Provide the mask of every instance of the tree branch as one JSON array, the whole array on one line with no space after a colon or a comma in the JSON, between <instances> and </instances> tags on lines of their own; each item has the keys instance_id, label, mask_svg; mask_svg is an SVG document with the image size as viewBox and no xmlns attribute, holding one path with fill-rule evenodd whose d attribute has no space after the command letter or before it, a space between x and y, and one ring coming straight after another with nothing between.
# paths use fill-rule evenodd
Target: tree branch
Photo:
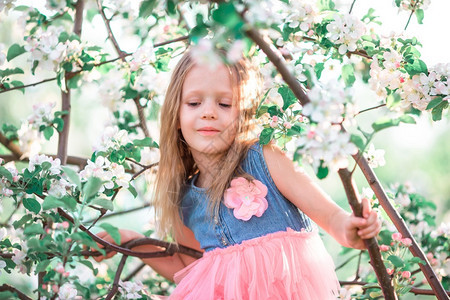
<instances>
[{"instance_id":1,"label":"tree branch","mask_svg":"<svg viewBox=\"0 0 450 300\"><path fill-rule=\"evenodd\" d=\"M81 36L83 19L84 1L85 0L78 0L75 7L75 18L73 31L76 35Z\"/></svg>"},{"instance_id":2,"label":"tree branch","mask_svg":"<svg viewBox=\"0 0 450 300\"><path fill-rule=\"evenodd\" d=\"M392 285L391 279L385 268L384 264L378 245L377 241L375 237L363 240L365 245L369 252L371 260L370 262L375 272L379 282L384 295L386 299L397 299L397 296ZM338 172L342 182L350 205L355 216L362 217L362 206L359 200L357 187L352 179L351 172L347 169L340 169Z\"/></svg>"},{"instance_id":3,"label":"tree branch","mask_svg":"<svg viewBox=\"0 0 450 300\"><path fill-rule=\"evenodd\" d=\"M119 56L121 56L123 61L124 61L124 56L125 52L123 52L120 48L116 39L113 33L110 25L110 21L106 16L103 9L102 5L101 0L97 0L96 2L97 4L100 15L101 15L106 27L108 34L108 36L111 41L112 42L115 49Z\"/></svg>"},{"instance_id":4,"label":"tree branch","mask_svg":"<svg viewBox=\"0 0 450 300\"><path fill-rule=\"evenodd\" d=\"M13 293L16 293L20 300L31 300L33 299L29 297L15 288L9 285L5 284L4 284L0 286L0 291L9 291Z\"/></svg>"},{"instance_id":5,"label":"tree branch","mask_svg":"<svg viewBox=\"0 0 450 300\"><path fill-rule=\"evenodd\" d=\"M13 156L15 160L20 160L20 159L23 155L23 154L18 145L14 144L13 142L9 140L0 132L0 143L4 145L7 149L11 151L12 155Z\"/></svg>"},{"instance_id":6,"label":"tree branch","mask_svg":"<svg viewBox=\"0 0 450 300\"><path fill-rule=\"evenodd\" d=\"M117 293L119 285L118 285L120 278L120 276L123 270L125 264L128 257L127 255L123 255L119 264L113 283L112 287L105 300L109 300L113 298L116 293Z\"/></svg>"},{"instance_id":7,"label":"tree branch","mask_svg":"<svg viewBox=\"0 0 450 300\"><path fill-rule=\"evenodd\" d=\"M150 207L151 205L152 204L148 203L142 206L130 209L122 211L106 214L102 216L102 220L112 217L125 214L136 211L146 208ZM83 222L85 223L89 223L93 222L98 219L96 218L97 219L93 219L86 221Z\"/></svg>"},{"instance_id":8,"label":"tree branch","mask_svg":"<svg viewBox=\"0 0 450 300\"><path fill-rule=\"evenodd\" d=\"M360 154L358 154L353 156L370 186L374 192L379 202L399 232L406 238L411 238L412 244L409 248L410 252L415 256L425 261L425 264L419 264L420 267L432 289L439 300L448 299L448 297L442 285L439 281L427 258L409 230L406 224L390 202L377 177L374 172L370 167L366 159Z\"/></svg>"},{"instance_id":9,"label":"tree branch","mask_svg":"<svg viewBox=\"0 0 450 300\"><path fill-rule=\"evenodd\" d=\"M136 106L138 114L139 122L140 122L139 125L142 129L144 133L145 137L150 137L149 131L147 126L146 119L144 112L144 108L142 106L139 102L139 100L137 97L133 99L133 100Z\"/></svg>"},{"instance_id":10,"label":"tree branch","mask_svg":"<svg viewBox=\"0 0 450 300\"><path fill-rule=\"evenodd\" d=\"M62 106L61 110L69 112L61 117L64 123L62 132L59 132L58 149L57 156L61 161L61 165L67 165L68 140L70 123L71 105L71 96L70 89L67 89L67 91L61 91L62 101ZM67 80L66 81L61 84L66 84ZM66 74L66 80L67 76Z\"/></svg>"}]
</instances>

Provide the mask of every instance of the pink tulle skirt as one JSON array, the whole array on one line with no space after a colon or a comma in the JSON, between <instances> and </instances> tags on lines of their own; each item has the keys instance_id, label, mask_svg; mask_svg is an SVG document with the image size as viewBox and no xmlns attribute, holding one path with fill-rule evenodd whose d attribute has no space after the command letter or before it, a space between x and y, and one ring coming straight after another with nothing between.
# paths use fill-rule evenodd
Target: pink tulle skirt
<instances>
[{"instance_id":1,"label":"pink tulle skirt","mask_svg":"<svg viewBox=\"0 0 450 300\"><path fill-rule=\"evenodd\" d=\"M240 244L221 249L216 249L205 253L203 257L175 274L175 282L179 284L168 299L191 299L195 300L212 299L295 299L316 300L336 299L337 292L339 285L334 269L334 263L325 248L317 232L297 232L289 228L284 232L278 232L261 237L245 241Z\"/></svg>"}]
</instances>

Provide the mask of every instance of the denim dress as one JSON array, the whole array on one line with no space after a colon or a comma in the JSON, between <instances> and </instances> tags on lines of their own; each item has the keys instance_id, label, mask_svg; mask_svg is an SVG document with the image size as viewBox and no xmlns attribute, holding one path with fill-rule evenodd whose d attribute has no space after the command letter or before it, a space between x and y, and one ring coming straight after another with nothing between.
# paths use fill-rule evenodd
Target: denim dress
<instances>
[{"instance_id":1,"label":"denim dress","mask_svg":"<svg viewBox=\"0 0 450 300\"><path fill-rule=\"evenodd\" d=\"M182 200L180 212L185 225L192 230L205 253L202 257L176 273L173 278L177 286L169 298L178 300L229 299L235 300L250 299L260 300L269 299L281 299L320 300L335 299L339 289L339 283L334 270L334 264L310 219L280 193L269 173L263 154L262 147L256 143L249 150L241 165L244 171L251 175L267 187L267 209L261 214L254 215L246 221L236 218L234 212L221 201L217 217L210 218L206 190L196 186L197 174L188 181Z\"/></svg>"}]
</instances>

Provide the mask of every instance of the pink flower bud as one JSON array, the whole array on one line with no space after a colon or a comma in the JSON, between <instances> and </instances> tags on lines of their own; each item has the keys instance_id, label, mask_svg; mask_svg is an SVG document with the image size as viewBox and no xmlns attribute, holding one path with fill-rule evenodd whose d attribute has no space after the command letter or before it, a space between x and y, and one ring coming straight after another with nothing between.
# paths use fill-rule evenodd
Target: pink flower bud
<instances>
[{"instance_id":1,"label":"pink flower bud","mask_svg":"<svg viewBox=\"0 0 450 300\"><path fill-rule=\"evenodd\" d=\"M65 229L69 228L69 222L67 221L63 221L62 223L62 227Z\"/></svg>"},{"instance_id":2,"label":"pink flower bud","mask_svg":"<svg viewBox=\"0 0 450 300\"><path fill-rule=\"evenodd\" d=\"M278 122L278 116L273 116L272 119L273 122Z\"/></svg>"},{"instance_id":3,"label":"pink flower bud","mask_svg":"<svg viewBox=\"0 0 450 300\"><path fill-rule=\"evenodd\" d=\"M411 281L411 285L413 285L415 282L416 281Z\"/></svg>"},{"instance_id":4,"label":"pink flower bud","mask_svg":"<svg viewBox=\"0 0 450 300\"><path fill-rule=\"evenodd\" d=\"M42 284L42 289L45 290L47 289L47 285L46 284Z\"/></svg>"},{"instance_id":5,"label":"pink flower bud","mask_svg":"<svg viewBox=\"0 0 450 300\"><path fill-rule=\"evenodd\" d=\"M62 274L66 271L65 270L63 266L64 265L58 264L55 269L56 272Z\"/></svg>"},{"instance_id":6,"label":"pink flower bud","mask_svg":"<svg viewBox=\"0 0 450 300\"><path fill-rule=\"evenodd\" d=\"M47 234L50 234L51 231L50 228L46 228L45 231Z\"/></svg>"},{"instance_id":7,"label":"pink flower bud","mask_svg":"<svg viewBox=\"0 0 450 300\"><path fill-rule=\"evenodd\" d=\"M407 279L408 278L412 277L411 276L411 272L407 271L403 271L402 273L402 277Z\"/></svg>"},{"instance_id":8,"label":"pink flower bud","mask_svg":"<svg viewBox=\"0 0 450 300\"><path fill-rule=\"evenodd\" d=\"M292 127L291 123L286 121L287 122L283 122L285 123L283 124L285 128L290 129Z\"/></svg>"},{"instance_id":9,"label":"pink flower bud","mask_svg":"<svg viewBox=\"0 0 450 300\"><path fill-rule=\"evenodd\" d=\"M433 259L434 257L433 253L429 252L428 252L426 256L428 257L426 258L430 260Z\"/></svg>"},{"instance_id":10,"label":"pink flower bud","mask_svg":"<svg viewBox=\"0 0 450 300\"><path fill-rule=\"evenodd\" d=\"M389 275L392 275L394 273L394 269L387 268L386 270Z\"/></svg>"},{"instance_id":11,"label":"pink flower bud","mask_svg":"<svg viewBox=\"0 0 450 300\"><path fill-rule=\"evenodd\" d=\"M277 122L272 121L270 124L270 127L273 128L277 127Z\"/></svg>"},{"instance_id":12,"label":"pink flower bud","mask_svg":"<svg viewBox=\"0 0 450 300\"><path fill-rule=\"evenodd\" d=\"M412 244L412 240L409 238L403 238L402 240L401 238L401 243L407 247L411 246Z\"/></svg>"},{"instance_id":13,"label":"pink flower bud","mask_svg":"<svg viewBox=\"0 0 450 300\"><path fill-rule=\"evenodd\" d=\"M73 240L70 238L66 238L66 242L69 243Z\"/></svg>"},{"instance_id":14,"label":"pink flower bud","mask_svg":"<svg viewBox=\"0 0 450 300\"><path fill-rule=\"evenodd\" d=\"M66 278L69 277L70 273L69 275L69 272L65 272L62 274L64 278L65 276Z\"/></svg>"},{"instance_id":15,"label":"pink flower bud","mask_svg":"<svg viewBox=\"0 0 450 300\"><path fill-rule=\"evenodd\" d=\"M312 36L314 33L314 31L313 30L309 30L307 33L308 36Z\"/></svg>"},{"instance_id":16,"label":"pink flower bud","mask_svg":"<svg viewBox=\"0 0 450 300\"><path fill-rule=\"evenodd\" d=\"M311 49L310 48L307 52L308 55L310 55L314 54L314 51Z\"/></svg>"},{"instance_id":17,"label":"pink flower bud","mask_svg":"<svg viewBox=\"0 0 450 300\"><path fill-rule=\"evenodd\" d=\"M17 175L15 176L13 176L13 182L18 182L19 180L19 176Z\"/></svg>"},{"instance_id":18,"label":"pink flower bud","mask_svg":"<svg viewBox=\"0 0 450 300\"><path fill-rule=\"evenodd\" d=\"M316 131L310 130L307 135L308 140L309 139L311 139L315 136L315 132Z\"/></svg>"},{"instance_id":19,"label":"pink flower bud","mask_svg":"<svg viewBox=\"0 0 450 300\"><path fill-rule=\"evenodd\" d=\"M403 83L405 82L405 79L402 77L400 77L400 82Z\"/></svg>"},{"instance_id":20,"label":"pink flower bud","mask_svg":"<svg viewBox=\"0 0 450 300\"><path fill-rule=\"evenodd\" d=\"M56 284L52 286L52 289L54 293L57 293L59 290L59 288Z\"/></svg>"},{"instance_id":21,"label":"pink flower bud","mask_svg":"<svg viewBox=\"0 0 450 300\"><path fill-rule=\"evenodd\" d=\"M380 251L385 252L390 250L390 247L388 245L384 245L384 244L380 246Z\"/></svg>"},{"instance_id":22,"label":"pink flower bud","mask_svg":"<svg viewBox=\"0 0 450 300\"><path fill-rule=\"evenodd\" d=\"M395 241L401 241L402 237L402 234L400 233L396 233L392 234L392 239Z\"/></svg>"},{"instance_id":23,"label":"pink flower bud","mask_svg":"<svg viewBox=\"0 0 450 300\"><path fill-rule=\"evenodd\" d=\"M299 122L303 122L304 121L304 117L303 116L299 116L298 119Z\"/></svg>"}]
</instances>

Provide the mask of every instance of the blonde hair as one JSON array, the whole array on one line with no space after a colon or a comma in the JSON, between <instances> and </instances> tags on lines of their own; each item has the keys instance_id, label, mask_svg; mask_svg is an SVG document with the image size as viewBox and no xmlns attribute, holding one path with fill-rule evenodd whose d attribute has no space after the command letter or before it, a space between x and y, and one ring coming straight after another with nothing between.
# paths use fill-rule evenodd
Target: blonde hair
<instances>
[{"instance_id":1,"label":"blonde hair","mask_svg":"<svg viewBox=\"0 0 450 300\"><path fill-rule=\"evenodd\" d=\"M182 224L180 205L184 186L187 180L199 171L179 128L179 116L182 93L182 89L186 76L196 63L190 52L188 50L180 60L173 71L164 102L161 109L160 145L160 159L156 181L154 205L158 222L158 232L164 236L173 234L176 229L180 229ZM254 116L260 94L258 91L260 86L258 73L247 59L242 59L236 63L227 66L230 72L232 80L233 93L239 107L239 113L236 136L230 147L224 154L217 167L217 172L210 187L207 191L211 217L218 212L219 205L224 193L233 177L237 175L252 179L250 175L246 174L239 166L251 145L256 141L250 138L255 125L252 117Z\"/></svg>"}]
</instances>

